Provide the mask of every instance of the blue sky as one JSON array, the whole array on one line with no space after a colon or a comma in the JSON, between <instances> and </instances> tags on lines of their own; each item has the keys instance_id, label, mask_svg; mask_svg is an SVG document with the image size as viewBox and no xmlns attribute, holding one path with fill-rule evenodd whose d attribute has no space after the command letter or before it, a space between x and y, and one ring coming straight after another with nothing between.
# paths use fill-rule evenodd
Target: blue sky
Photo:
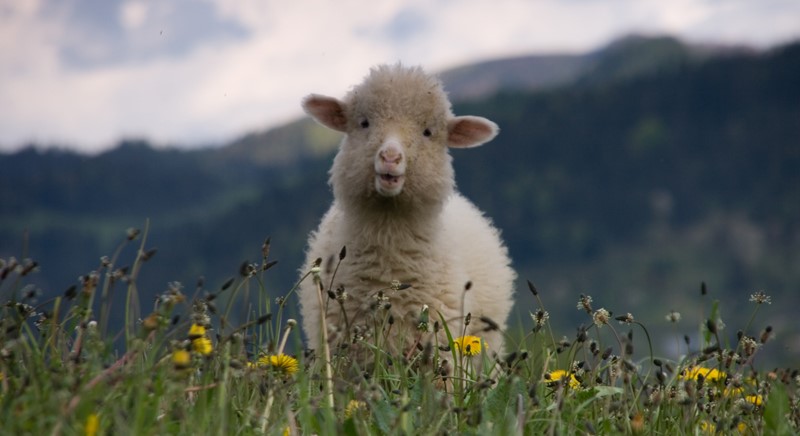
<instances>
[{"instance_id":1,"label":"blue sky","mask_svg":"<svg viewBox=\"0 0 800 436\"><path fill-rule=\"evenodd\" d=\"M406 0L360 1L186 0L0 0L0 150L14 150L30 142L94 152L107 149L124 137L145 138L163 145L197 146L228 141L247 132L279 124L300 116L299 99L311 92L341 96L376 63L403 61L436 71L470 62L529 53L580 52L591 50L627 33L671 34L692 42L743 44L763 48L800 38L800 0Z\"/></svg>"}]
</instances>

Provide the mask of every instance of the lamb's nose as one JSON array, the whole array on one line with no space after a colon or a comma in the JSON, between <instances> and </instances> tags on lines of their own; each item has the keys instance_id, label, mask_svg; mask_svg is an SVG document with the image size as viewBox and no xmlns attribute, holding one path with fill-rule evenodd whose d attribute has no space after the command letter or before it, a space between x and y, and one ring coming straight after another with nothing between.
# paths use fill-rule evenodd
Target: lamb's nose
<instances>
[{"instance_id":1,"label":"lamb's nose","mask_svg":"<svg viewBox=\"0 0 800 436\"><path fill-rule=\"evenodd\" d=\"M402 154L398 148L392 147L388 147L380 151L380 158L385 162L391 164L399 164L402 159Z\"/></svg>"}]
</instances>

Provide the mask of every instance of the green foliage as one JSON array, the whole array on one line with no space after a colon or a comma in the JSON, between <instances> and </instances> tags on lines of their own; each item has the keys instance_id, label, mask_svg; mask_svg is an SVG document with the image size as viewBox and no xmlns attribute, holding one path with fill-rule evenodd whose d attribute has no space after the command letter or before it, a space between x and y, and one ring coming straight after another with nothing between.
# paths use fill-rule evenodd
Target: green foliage
<instances>
[{"instance_id":1,"label":"green foliage","mask_svg":"<svg viewBox=\"0 0 800 436\"><path fill-rule=\"evenodd\" d=\"M0 434L351 434L622 434L795 434L800 426L800 376L797 369L777 369L767 372L757 369L753 360L770 341L769 330L757 337L748 333L757 311L772 298L760 291L749 298L755 308L733 347L720 340L722 306L715 303L709 313L708 337L696 351L689 350L679 359L654 358L650 340L647 354L635 355L633 331L648 330L630 314L616 317L623 327L615 327L608 311L592 308L593 298L582 295L579 308L591 321L590 327L580 326L576 338L556 341L552 326L546 319L536 331L507 331L507 354L474 353L458 345L458 334L443 319L433 324L445 343L416 346L395 357L387 353L353 354L361 346L376 350L390 330L381 325L371 337L358 339L349 334L331 345L335 354L304 352L295 320L285 318L286 300L295 290L277 294L263 286L272 265L269 240L261 246L261 261L242 267L238 278L211 290L200 283L191 297L178 282L159 295L155 305L135 305L138 279L142 271L153 265L147 234L131 230L98 272L81 278L82 286L43 303L27 284L39 269L34 261L0 260L0 293L5 301L0 311ZM113 265L126 249L136 251L136 267L121 273ZM128 320L120 332L109 330L101 320L104 313ZM130 305L110 307L105 292L124 292ZM250 288L259 294L259 305L248 305L243 297ZM230 315L244 302L248 314L239 323ZM543 301L537 289L534 304L544 311ZM324 369L328 361L335 370L329 380Z\"/></svg>"}]
</instances>

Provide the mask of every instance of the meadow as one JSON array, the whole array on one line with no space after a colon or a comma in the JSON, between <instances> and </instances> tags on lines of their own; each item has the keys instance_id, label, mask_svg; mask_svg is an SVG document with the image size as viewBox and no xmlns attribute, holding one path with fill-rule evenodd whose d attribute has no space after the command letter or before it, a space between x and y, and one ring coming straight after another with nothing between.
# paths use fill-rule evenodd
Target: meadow
<instances>
[{"instance_id":1,"label":"meadow","mask_svg":"<svg viewBox=\"0 0 800 436\"><path fill-rule=\"evenodd\" d=\"M487 332L498 328L492 319L479 319L466 312L458 322L447 322L433 310L421 307L416 332L393 332L393 318L382 296L390 292L413 292L406 284L394 282L377 291L373 316L324 349L306 350L298 323L286 314L295 289L269 290L264 281L273 266L268 238L262 245L259 262L243 264L237 275L213 290L200 280L192 290L174 281L153 301L140 301L137 278L159 255L148 243L146 230L129 229L114 252L99 259L97 269L81 274L79 284L44 302L31 278L47 269L27 257L0 259L0 311L0 433L66 435L138 434L349 434L693 434L796 434L800 428L800 374L796 368L759 368L756 358L773 336L772 328L756 329L773 301L765 291L754 291L750 297L751 315L746 319L724 319L724 304L710 299L703 284L698 295L707 311L702 326L683 325L679 311L666 312L660 320L640 320L630 313L611 313L589 295L576 295L576 309L585 313L585 323L568 332L553 331L547 306L547 292L529 281L519 294L536 302L529 323L507 332L505 349L460 332L466 324L479 323ZM681 358L669 358L651 343L647 325L666 322L683 335ZM312 266L301 280L316 280L324 305L338 304L347 298L347 289L329 289L315 278L318 267ZM381 345L388 335L407 334L418 339L415 346L400 355L387 354ZM121 254L133 250L135 261L129 268L116 265ZM356 348L369 351L366 362L349 354ZM111 305L111 294L125 294L124 305ZM122 329L111 328L121 318ZM343 249L339 261L347 260Z\"/></svg>"}]
</instances>

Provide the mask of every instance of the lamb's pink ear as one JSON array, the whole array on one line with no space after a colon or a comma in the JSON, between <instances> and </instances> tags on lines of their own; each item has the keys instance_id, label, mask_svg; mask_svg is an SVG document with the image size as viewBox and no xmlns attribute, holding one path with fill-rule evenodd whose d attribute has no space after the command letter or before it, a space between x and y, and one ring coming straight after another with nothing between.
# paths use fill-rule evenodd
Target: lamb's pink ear
<instances>
[{"instance_id":1,"label":"lamb's pink ear","mask_svg":"<svg viewBox=\"0 0 800 436\"><path fill-rule=\"evenodd\" d=\"M448 123L448 135L447 146L455 148L465 148L476 147L493 139L499 131L498 126L493 122L483 117L469 116L459 116L451 119Z\"/></svg>"},{"instance_id":2,"label":"lamb's pink ear","mask_svg":"<svg viewBox=\"0 0 800 436\"><path fill-rule=\"evenodd\" d=\"M321 124L334 130L345 132L347 127L347 118L344 109L344 104L337 99L320 95L312 94L305 97L302 102L302 106L305 112L311 116Z\"/></svg>"}]
</instances>

